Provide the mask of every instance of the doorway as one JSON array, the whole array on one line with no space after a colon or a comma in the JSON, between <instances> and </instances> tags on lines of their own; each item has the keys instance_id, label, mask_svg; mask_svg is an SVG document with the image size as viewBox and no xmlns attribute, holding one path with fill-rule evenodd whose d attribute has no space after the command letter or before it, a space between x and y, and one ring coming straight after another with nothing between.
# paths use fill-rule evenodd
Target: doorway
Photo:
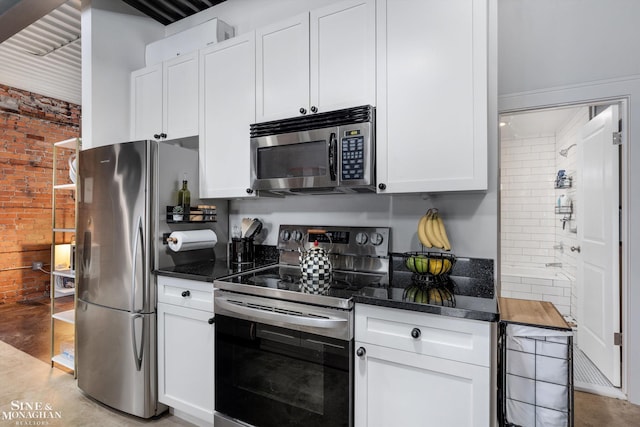
<instances>
[{"instance_id":1,"label":"doorway","mask_svg":"<svg viewBox=\"0 0 640 427\"><path fill-rule=\"evenodd\" d=\"M538 109L500 115L500 264L501 297L551 301L574 329L574 385L576 389L613 397L625 398L621 385L621 365L620 346L614 343L614 332L620 333L621 320L620 315L621 300L619 218L621 203L619 192L621 179L620 150L612 142L610 129L593 125L613 110L618 111L620 103L609 102ZM594 268L591 261L604 259L594 254L592 238L595 234L603 238L595 239L606 248L607 259ZM610 119L617 132L619 124L617 115ZM609 298L606 303L594 295L604 295ZM613 194L604 201L603 196Z\"/></svg>"}]
</instances>

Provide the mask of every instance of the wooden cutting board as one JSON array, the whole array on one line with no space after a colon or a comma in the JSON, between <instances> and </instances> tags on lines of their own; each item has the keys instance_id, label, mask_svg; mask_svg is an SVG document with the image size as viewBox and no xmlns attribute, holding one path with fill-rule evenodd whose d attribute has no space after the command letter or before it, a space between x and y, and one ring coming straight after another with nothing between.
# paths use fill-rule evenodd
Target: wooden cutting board
<instances>
[{"instance_id":1,"label":"wooden cutting board","mask_svg":"<svg viewBox=\"0 0 640 427\"><path fill-rule=\"evenodd\" d=\"M565 320L552 303L547 301L538 301L499 297L498 299L500 318L501 321L562 329L572 329Z\"/></svg>"}]
</instances>

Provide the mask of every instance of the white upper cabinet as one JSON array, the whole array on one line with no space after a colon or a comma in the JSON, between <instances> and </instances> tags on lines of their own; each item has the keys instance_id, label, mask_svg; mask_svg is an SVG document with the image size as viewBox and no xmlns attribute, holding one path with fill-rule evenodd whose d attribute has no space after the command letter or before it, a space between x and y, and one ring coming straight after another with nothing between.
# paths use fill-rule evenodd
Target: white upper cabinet
<instances>
[{"instance_id":1,"label":"white upper cabinet","mask_svg":"<svg viewBox=\"0 0 640 427\"><path fill-rule=\"evenodd\" d=\"M317 107L318 112L323 112L369 104L375 105L375 39L376 35L375 20L375 0L354 0L335 4L310 12L310 108Z\"/></svg>"},{"instance_id":2,"label":"white upper cabinet","mask_svg":"<svg viewBox=\"0 0 640 427\"><path fill-rule=\"evenodd\" d=\"M200 50L200 83L201 91L199 111L200 117L199 147L200 153L200 198L232 198L254 196L246 191L250 186L250 146L249 125L255 121L255 42L254 33L250 32Z\"/></svg>"},{"instance_id":3,"label":"white upper cabinet","mask_svg":"<svg viewBox=\"0 0 640 427\"><path fill-rule=\"evenodd\" d=\"M487 189L488 55L488 0L379 0L377 8L377 179L379 193L437 192Z\"/></svg>"},{"instance_id":4,"label":"white upper cabinet","mask_svg":"<svg viewBox=\"0 0 640 427\"><path fill-rule=\"evenodd\" d=\"M375 104L375 0L350 0L314 10L256 30L256 121L266 121L287 118L367 104Z\"/></svg>"},{"instance_id":5,"label":"white upper cabinet","mask_svg":"<svg viewBox=\"0 0 640 427\"><path fill-rule=\"evenodd\" d=\"M131 75L131 138L135 140L142 139L155 139L160 140L180 138L197 135L198 131L198 52L193 52L150 67L135 71Z\"/></svg>"},{"instance_id":6,"label":"white upper cabinet","mask_svg":"<svg viewBox=\"0 0 640 427\"><path fill-rule=\"evenodd\" d=\"M156 65L132 72L131 77L131 140L150 139L155 135L159 137L162 132L162 64Z\"/></svg>"},{"instance_id":7,"label":"white upper cabinet","mask_svg":"<svg viewBox=\"0 0 640 427\"><path fill-rule=\"evenodd\" d=\"M306 13L276 24L261 28L256 30L256 107L257 121L265 121L295 116L300 114L300 108L308 109L309 95L309 27L308 13Z\"/></svg>"}]
</instances>

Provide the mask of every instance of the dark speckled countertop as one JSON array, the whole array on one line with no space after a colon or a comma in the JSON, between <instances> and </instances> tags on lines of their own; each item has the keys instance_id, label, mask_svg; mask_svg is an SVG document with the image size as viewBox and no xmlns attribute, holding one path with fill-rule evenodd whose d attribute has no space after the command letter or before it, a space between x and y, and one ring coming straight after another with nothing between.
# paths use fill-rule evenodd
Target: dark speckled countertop
<instances>
[{"instance_id":1,"label":"dark speckled countertop","mask_svg":"<svg viewBox=\"0 0 640 427\"><path fill-rule=\"evenodd\" d=\"M352 296L355 303L383 306L387 307L469 319L494 322L499 320L498 304L494 294L493 260L485 259L458 258L450 277L454 284L456 306L452 307L403 301L403 294L406 287L412 284L412 274L406 270L401 254L392 254L392 268L390 286L375 288L368 288ZM277 252L268 251L265 256L256 257L256 263L230 267L225 260L193 263L158 269L155 273L159 275L208 282L265 266L277 264Z\"/></svg>"},{"instance_id":2,"label":"dark speckled countertop","mask_svg":"<svg viewBox=\"0 0 640 427\"><path fill-rule=\"evenodd\" d=\"M392 270L390 284L385 296L381 291L374 296L364 294L354 295L354 302L422 312L476 320L495 322L499 320L499 311L497 301L494 294L494 262L490 259L483 259L458 257L450 276L453 285L455 297L455 307L449 307L437 305L404 301L403 294L406 287L412 284L412 273L406 269L402 255L393 253L391 257Z\"/></svg>"},{"instance_id":3,"label":"dark speckled countertop","mask_svg":"<svg viewBox=\"0 0 640 427\"><path fill-rule=\"evenodd\" d=\"M239 264L230 264L224 259L210 260L159 268L154 273L158 275L184 279L211 282L215 280L269 265L277 264L278 260L278 254L274 247L262 247L258 245L256 248L256 253L255 262Z\"/></svg>"}]
</instances>

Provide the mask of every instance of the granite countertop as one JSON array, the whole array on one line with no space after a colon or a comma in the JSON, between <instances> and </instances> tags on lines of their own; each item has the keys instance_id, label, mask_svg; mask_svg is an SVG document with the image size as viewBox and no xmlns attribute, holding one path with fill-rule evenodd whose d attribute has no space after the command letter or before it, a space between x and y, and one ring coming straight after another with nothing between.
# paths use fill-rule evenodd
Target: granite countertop
<instances>
[{"instance_id":1,"label":"granite countertop","mask_svg":"<svg viewBox=\"0 0 640 427\"><path fill-rule=\"evenodd\" d=\"M353 297L354 302L422 312L476 320L495 322L500 320L498 304L494 294L493 259L458 258L450 276L454 291L455 307L404 301L403 296L406 287L412 284L412 273L408 271L404 265L402 254L392 254L392 271L390 285L387 289L374 289L366 290Z\"/></svg>"},{"instance_id":2,"label":"granite countertop","mask_svg":"<svg viewBox=\"0 0 640 427\"><path fill-rule=\"evenodd\" d=\"M496 322L500 319L496 300L492 298L487 298L473 297L461 295L455 295L456 307L449 307L430 304L402 301L402 295L405 288L396 288L392 286L388 289L389 294L386 298L379 295L370 296L368 295L354 295L353 299L355 303L374 305L386 307L427 313L483 321Z\"/></svg>"},{"instance_id":3,"label":"granite countertop","mask_svg":"<svg viewBox=\"0 0 640 427\"><path fill-rule=\"evenodd\" d=\"M354 303L367 304L455 317L494 322L500 320L498 304L494 294L493 260L462 258L458 258L451 274L451 279L455 285L455 307L404 301L403 294L406 287L412 284L412 275L404 266L402 257L397 254L392 254L392 270L389 285L364 289L352 297ZM155 271L157 275L208 282L271 265L276 265L278 260L271 252L265 256L257 257L254 263L230 266L226 260L206 261L161 268Z\"/></svg>"},{"instance_id":4,"label":"granite countertop","mask_svg":"<svg viewBox=\"0 0 640 427\"><path fill-rule=\"evenodd\" d=\"M263 267L277 264L276 260L261 259L251 263L236 265L231 265L225 260L216 260L204 261L167 267L162 267L153 272L157 275L183 279L210 282L222 278Z\"/></svg>"}]
</instances>

